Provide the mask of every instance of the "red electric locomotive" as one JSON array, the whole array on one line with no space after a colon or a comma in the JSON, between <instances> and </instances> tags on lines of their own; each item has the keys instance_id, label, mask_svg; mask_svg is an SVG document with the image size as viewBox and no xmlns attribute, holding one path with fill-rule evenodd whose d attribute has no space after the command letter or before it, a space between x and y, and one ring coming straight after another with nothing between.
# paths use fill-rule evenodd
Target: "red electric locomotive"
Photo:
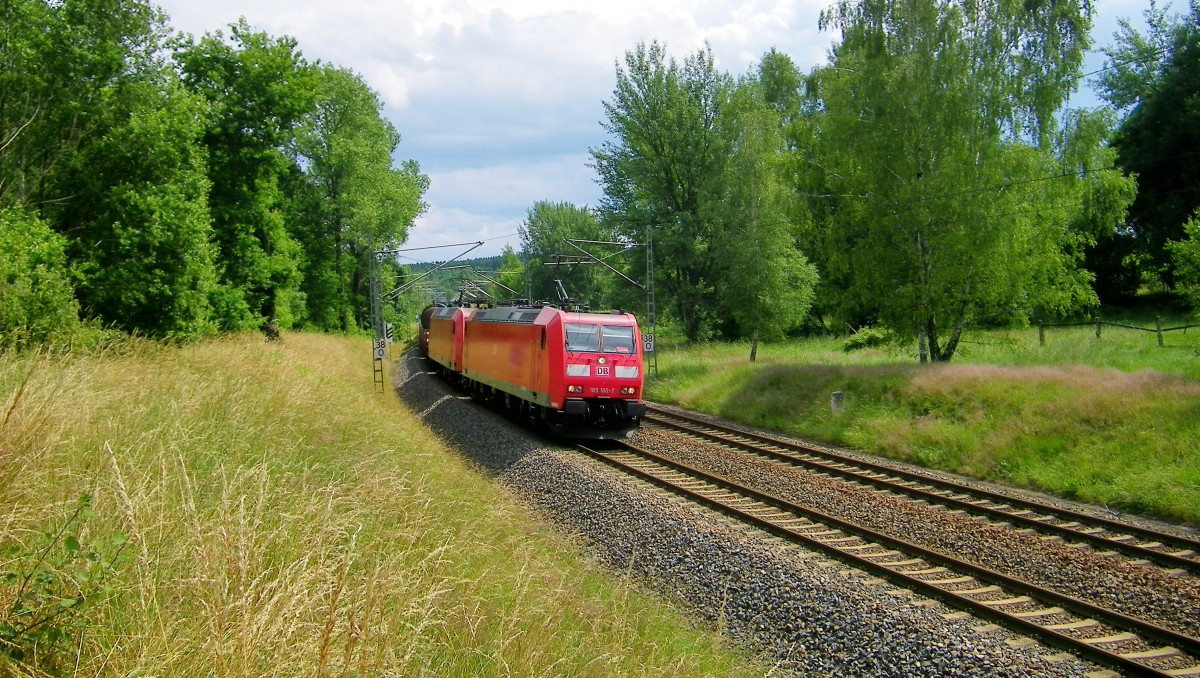
<instances>
[{"instance_id":1,"label":"red electric locomotive","mask_svg":"<svg viewBox=\"0 0 1200 678\"><path fill-rule=\"evenodd\" d=\"M444 367L448 372L459 373L462 369L463 343L466 322L478 309L462 307L437 307L429 318L428 348L427 353L429 358Z\"/></svg>"},{"instance_id":2,"label":"red electric locomotive","mask_svg":"<svg viewBox=\"0 0 1200 678\"><path fill-rule=\"evenodd\" d=\"M445 310L436 311L430 321L430 358L461 376L466 385L480 395L498 397L509 409L517 410L567 436L603 439L631 437L644 416L641 334L635 319L631 314L570 312L549 307L500 307L461 315L461 325L455 326ZM441 350L439 336L460 339L461 361L446 358L448 351ZM460 326L461 334L453 334Z\"/></svg>"}]
</instances>

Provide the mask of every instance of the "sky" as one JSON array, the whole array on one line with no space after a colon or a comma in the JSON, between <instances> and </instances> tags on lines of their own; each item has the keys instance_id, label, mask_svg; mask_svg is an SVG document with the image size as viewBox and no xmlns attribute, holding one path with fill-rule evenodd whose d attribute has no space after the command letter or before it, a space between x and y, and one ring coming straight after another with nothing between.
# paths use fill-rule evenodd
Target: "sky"
<instances>
[{"instance_id":1,"label":"sky","mask_svg":"<svg viewBox=\"0 0 1200 678\"><path fill-rule=\"evenodd\" d=\"M431 181L425 199L429 206L410 229L404 248L430 248L401 253L402 262L447 260L463 254L474 242L485 242L466 257L498 255L507 243L519 251L518 228L534 203L541 200L596 206L602 195L590 162L590 150L605 141L603 103L612 98L617 62L639 42L661 41L678 61L709 43L719 70L737 75L749 71L771 47L790 56L803 73L824 62L834 35L818 31L818 15L832 0L338 0L158 0L175 30L198 35L223 29L243 16L255 30L294 37L306 59L353 69L382 97L385 116L402 135L396 158L416 160ZM1098 47L1110 44L1119 18L1131 18L1138 26L1149 0L1095 0L1093 41ZM1072 101L1073 105L1098 105L1087 84ZM1087 71L1099 70L1105 60L1095 52L1084 65Z\"/></svg>"}]
</instances>

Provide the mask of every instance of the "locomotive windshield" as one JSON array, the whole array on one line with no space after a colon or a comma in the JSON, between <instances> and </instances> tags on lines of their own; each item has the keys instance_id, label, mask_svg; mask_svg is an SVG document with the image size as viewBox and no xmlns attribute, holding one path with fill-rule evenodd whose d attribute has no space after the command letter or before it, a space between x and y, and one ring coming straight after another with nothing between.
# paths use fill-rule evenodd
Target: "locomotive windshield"
<instances>
[{"instance_id":1,"label":"locomotive windshield","mask_svg":"<svg viewBox=\"0 0 1200 678\"><path fill-rule=\"evenodd\" d=\"M635 352L633 327L627 326L619 326L580 324L566 323L565 327L566 341L566 349L571 352L597 352L630 354Z\"/></svg>"},{"instance_id":2,"label":"locomotive windshield","mask_svg":"<svg viewBox=\"0 0 1200 678\"><path fill-rule=\"evenodd\" d=\"M567 323L565 327L565 342L567 350L573 352L600 352L600 339L599 326Z\"/></svg>"},{"instance_id":3,"label":"locomotive windshield","mask_svg":"<svg viewBox=\"0 0 1200 678\"><path fill-rule=\"evenodd\" d=\"M627 326L607 326L602 326L602 351L608 353L622 353L626 354L634 352L634 346L633 327Z\"/></svg>"}]
</instances>

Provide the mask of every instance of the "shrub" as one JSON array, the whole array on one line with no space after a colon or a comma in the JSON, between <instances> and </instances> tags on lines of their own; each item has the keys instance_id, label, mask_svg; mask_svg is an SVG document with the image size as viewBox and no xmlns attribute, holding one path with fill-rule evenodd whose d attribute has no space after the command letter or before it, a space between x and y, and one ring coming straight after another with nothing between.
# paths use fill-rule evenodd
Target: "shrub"
<instances>
[{"instance_id":1,"label":"shrub","mask_svg":"<svg viewBox=\"0 0 1200 678\"><path fill-rule=\"evenodd\" d=\"M1171 253L1172 259L1176 268L1176 282L1179 290L1184 293L1191 303L1194 309L1200 310L1200 208L1184 225L1186 237L1182 240L1169 242L1167 246Z\"/></svg>"},{"instance_id":2,"label":"shrub","mask_svg":"<svg viewBox=\"0 0 1200 678\"><path fill-rule=\"evenodd\" d=\"M73 512L54 533L45 535L45 544L26 547L11 542L0 549L0 563L4 564L0 576L0 657L7 657L21 666L53 674L66 673L75 659L78 636L88 626L82 612L88 600L104 592L113 569L112 561L117 557L126 542L123 535L117 535L92 545L82 544L76 534L83 532L83 523L90 515L91 496L83 495L78 500Z\"/></svg>"},{"instance_id":3,"label":"shrub","mask_svg":"<svg viewBox=\"0 0 1200 678\"><path fill-rule=\"evenodd\" d=\"M890 329L869 327L863 327L846 339L843 345L843 351L848 352L863 349L891 345L897 343L897 337Z\"/></svg>"},{"instance_id":4,"label":"shrub","mask_svg":"<svg viewBox=\"0 0 1200 678\"><path fill-rule=\"evenodd\" d=\"M31 210L19 206L0 209L0 348L21 348L50 341L79 328L78 307L66 270L65 239L57 234Z\"/></svg>"}]
</instances>

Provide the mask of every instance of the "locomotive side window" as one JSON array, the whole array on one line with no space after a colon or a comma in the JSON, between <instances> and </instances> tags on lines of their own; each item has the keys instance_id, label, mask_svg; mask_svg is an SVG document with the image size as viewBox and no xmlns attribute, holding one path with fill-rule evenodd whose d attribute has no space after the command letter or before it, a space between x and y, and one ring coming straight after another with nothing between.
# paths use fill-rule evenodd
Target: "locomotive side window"
<instances>
[{"instance_id":1,"label":"locomotive side window","mask_svg":"<svg viewBox=\"0 0 1200 678\"><path fill-rule=\"evenodd\" d=\"M600 326L592 325L565 323L565 339L566 349L571 352L600 352Z\"/></svg>"},{"instance_id":2,"label":"locomotive side window","mask_svg":"<svg viewBox=\"0 0 1200 678\"><path fill-rule=\"evenodd\" d=\"M633 353L635 349L634 344L634 334L633 327L627 326L610 326L606 325L602 327L602 340L603 352L608 353L619 353L626 354Z\"/></svg>"}]
</instances>

